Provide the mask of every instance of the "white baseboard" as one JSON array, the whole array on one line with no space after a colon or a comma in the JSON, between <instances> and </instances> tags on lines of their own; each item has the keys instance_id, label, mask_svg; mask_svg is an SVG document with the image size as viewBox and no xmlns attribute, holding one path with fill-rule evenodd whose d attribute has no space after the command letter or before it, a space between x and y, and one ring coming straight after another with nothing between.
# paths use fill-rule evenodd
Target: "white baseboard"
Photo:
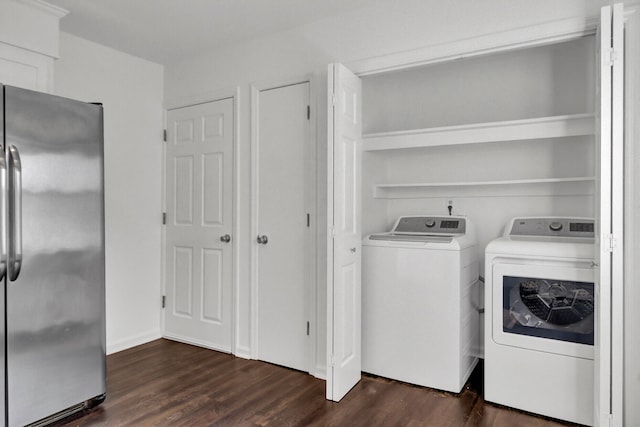
<instances>
[{"instance_id":1,"label":"white baseboard","mask_svg":"<svg viewBox=\"0 0 640 427\"><path fill-rule=\"evenodd\" d=\"M236 349L235 356L240 358L247 359L252 359L251 350L249 347L241 346L236 346Z\"/></svg>"},{"instance_id":2,"label":"white baseboard","mask_svg":"<svg viewBox=\"0 0 640 427\"><path fill-rule=\"evenodd\" d=\"M107 350L106 348L107 355L111 354L155 340L161 338L161 334L160 329L155 329L150 331L149 331L132 336L112 342L107 343Z\"/></svg>"},{"instance_id":3,"label":"white baseboard","mask_svg":"<svg viewBox=\"0 0 640 427\"><path fill-rule=\"evenodd\" d=\"M326 370L326 365L316 365L315 371L313 374L313 376L319 379L326 380L327 373Z\"/></svg>"},{"instance_id":4,"label":"white baseboard","mask_svg":"<svg viewBox=\"0 0 640 427\"><path fill-rule=\"evenodd\" d=\"M227 353L231 353L231 348L225 346L221 346L213 345L209 343L203 342L189 338L167 334L165 332L163 338L197 346L217 351Z\"/></svg>"}]
</instances>

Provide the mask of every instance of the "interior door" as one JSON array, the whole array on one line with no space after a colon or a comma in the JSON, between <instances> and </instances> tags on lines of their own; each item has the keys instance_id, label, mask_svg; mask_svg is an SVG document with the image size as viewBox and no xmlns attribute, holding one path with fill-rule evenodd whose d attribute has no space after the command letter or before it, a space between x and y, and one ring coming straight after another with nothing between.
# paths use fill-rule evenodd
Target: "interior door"
<instances>
[{"instance_id":1,"label":"interior door","mask_svg":"<svg viewBox=\"0 0 640 427\"><path fill-rule=\"evenodd\" d=\"M338 401L361 379L361 166L361 135L362 131L361 114L362 110L361 99L362 88L360 79L341 64L329 65L328 159L328 227L327 328L327 399Z\"/></svg>"},{"instance_id":2,"label":"interior door","mask_svg":"<svg viewBox=\"0 0 640 427\"><path fill-rule=\"evenodd\" d=\"M594 417L595 425L622 425L623 418L622 405L623 376L622 372L623 278L623 151L624 33L623 4L602 7L599 30L599 119L598 150L600 158L598 164L598 218L597 249L599 269L599 281L596 292L595 378Z\"/></svg>"},{"instance_id":3,"label":"interior door","mask_svg":"<svg viewBox=\"0 0 640 427\"><path fill-rule=\"evenodd\" d=\"M308 371L308 308L307 296L308 278L310 227L305 189L308 181L306 162L309 146L309 82L258 91L255 95L257 107L255 147L257 179L254 184L256 195L256 229L260 239L256 239L256 275L258 298L258 359L300 370Z\"/></svg>"},{"instance_id":4,"label":"interior door","mask_svg":"<svg viewBox=\"0 0 640 427\"><path fill-rule=\"evenodd\" d=\"M164 315L165 325L164 336L171 338L227 352L231 352L232 326L232 248L233 138L233 98L170 110L167 114L168 135L166 147L166 254L165 269L166 297Z\"/></svg>"}]
</instances>

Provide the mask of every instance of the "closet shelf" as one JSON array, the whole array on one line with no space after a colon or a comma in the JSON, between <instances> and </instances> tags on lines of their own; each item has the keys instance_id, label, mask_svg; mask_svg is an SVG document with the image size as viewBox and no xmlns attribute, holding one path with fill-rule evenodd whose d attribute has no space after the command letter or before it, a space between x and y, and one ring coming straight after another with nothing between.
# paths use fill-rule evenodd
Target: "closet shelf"
<instances>
[{"instance_id":1,"label":"closet shelf","mask_svg":"<svg viewBox=\"0 0 640 427\"><path fill-rule=\"evenodd\" d=\"M492 181L456 182L440 182L393 184L380 184L374 185L374 197L382 199L425 198L460 197L508 197L531 196L590 196L594 194L595 177L570 177L568 178L552 178Z\"/></svg>"},{"instance_id":2,"label":"closet shelf","mask_svg":"<svg viewBox=\"0 0 640 427\"><path fill-rule=\"evenodd\" d=\"M372 151L443 146L479 143L567 137L574 136L595 135L595 122L593 114L577 114L530 119L441 127L404 131L364 134L362 146L364 151Z\"/></svg>"}]
</instances>

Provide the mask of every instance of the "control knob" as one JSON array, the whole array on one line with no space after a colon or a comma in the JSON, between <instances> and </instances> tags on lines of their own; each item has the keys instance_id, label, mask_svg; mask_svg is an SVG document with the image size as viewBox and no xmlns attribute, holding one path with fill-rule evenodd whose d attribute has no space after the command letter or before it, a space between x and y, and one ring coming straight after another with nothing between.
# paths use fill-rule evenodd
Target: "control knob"
<instances>
[{"instance_id":1,"label":"control knob","mask_svg":"<svg viewBox=\"0 0 640 427\"><path fill-rule=\"evenodd\" d=\"M560 231L563 227L562 223L560 222L552 222L551 224L550 222L549 228L553 231Z\"/></svg>"}]
</instances>

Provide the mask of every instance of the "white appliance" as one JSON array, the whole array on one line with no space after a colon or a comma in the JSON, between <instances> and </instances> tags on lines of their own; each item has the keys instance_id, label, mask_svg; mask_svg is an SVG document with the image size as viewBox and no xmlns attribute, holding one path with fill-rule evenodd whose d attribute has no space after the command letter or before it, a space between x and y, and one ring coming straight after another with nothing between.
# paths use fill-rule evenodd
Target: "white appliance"
<instances>
[{"instance_id":1,"label":"white appliance","mask_svg":"<svg viewBox=\"0 0 640 427\"><path fill-rule=\"evenodd\" d=\"M485 282L485 400L539 414L582 424L593 425L593 415L594 269L594 221L589 218L515 218L508 224L502 237L490 242L486 248Z\"/></svg>"},{"instance_id":2,"label":"white appliance","mask_svg":"<svg viewBox=\"0 0 640 427\"><path fill-rule=\"evenodd\" d=\"M475 231L468 218L457 216L405 216L399 218L391 232L367 236L363 241L362 272L362 371L418 385L459 393L479 359L473 354L479 343L479 321L477 280L479 267L475 249Z\"/></svg>"}]
</instances>

